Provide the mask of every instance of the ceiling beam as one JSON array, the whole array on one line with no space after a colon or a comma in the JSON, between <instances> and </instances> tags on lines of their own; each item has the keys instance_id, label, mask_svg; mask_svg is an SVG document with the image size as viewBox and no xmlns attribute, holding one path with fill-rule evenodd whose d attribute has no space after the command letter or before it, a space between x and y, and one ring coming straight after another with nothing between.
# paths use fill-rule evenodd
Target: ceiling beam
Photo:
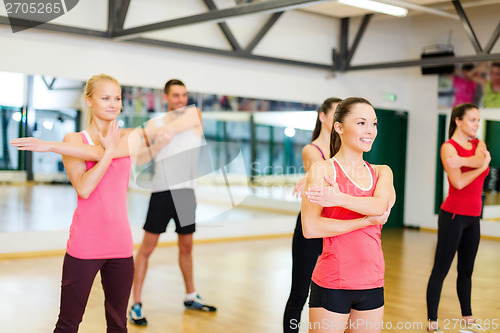
<instances>
[{"instance_id":1,"label":"ceiling beam","mask_svg":"<svg viewBox=\"0 0 500 333\"><path fill-rule=\"evenodd\" d=\"M346 62L347 66L349 66L354 55L356 51L360 41L370 21L373 16L373 14L366 14L363 18L363 20L359 28L354 41L351 47L347 56Z\"/></svg>"},{"instance_id":2,"label":"ceiling beam","mask_svg":"<svg viewBox=\"0 0 500 333\"><path fill-rule=\"evenodd\" d=\"M126 18L130 4L130 0L121 0L121 6L119 7L116 20L115 25L116 30L123 29Z\"/></svg>"},{"instance_id":3,"label":"ceiling beam","mask_svg":"<svg viewBox=\"0 0 500 333\"><path fill-rule=\"evenodd\" d=\"M453 0L452 2L459 16L468 38L472 44L473 47L476 52L476 54L479 54L483 52L483 51L475 33L472 27L462 6L459 0Z\"/></svg>"},{"instance_id":4,"label":"ceiling beam","mask_svg":"<svg viewBox=\"0 0 500 333\"><path fill-rule=\"evenodd\" d=\"M116 11L115 0L108 0L108 21L107 32L109 37L111 37L116 28L115 26L116 22L115 17L116 19Z\"/></svg>"},{"instance_id":5,"label":"ceiling beam","mask_svg":"<svg viewBox=\"0 0 500 333\"><path fill-rule=\"evenodd\" d=\"M396 68L411 67L441 65L448 65L460 63L474 62L487 61L493 61L500 60L500 53L492 54L486 54L482 54L469 56L451 57L450 56L444 57L435 57L416 60L400 61L391 62L383 63L378 63L361 65L349 66L346 71L359 70L366 70L381 69Z\"/></svg>"},{"instance_id":6,"label":"ceiling beam","mask_svg":"<svg viewBox=\"0 0 500 333\"><path fill-rule=\"evenodd\" d=\"M348 64L347 59L349 51L348 48L349 30L349 26L350 18L346 17L341 19L340 26L341 24L340 35L340 46L339 44L340 49L336 57L337 60L339 61L335 63L336 70L337 68L341 72L345 72Z\"/></svg>"},{"instance_id":7,"label":"ceiling beam","mask_svg":"<svg viewBox=\"0 0 500 333\"><path fill-rule=\"evenodd\" d=\"M57 32L69 34L73 34L83 36L97 37L104 38L108 37L107 31L103 31L88 29L67 26L48 23L44 23L38 26L33 27L32 21L23 19L9 18L4 16L0 16L0 25L16 26L21 27L27 27L38 30Z\"/></svg>"},{"instance_id":8,"label":"ceiling beam","mask_svg":"<svg viewBox=\"0 0 500 333\"><path fill-rule=\"evenodd\" d=\"M235 37L230 30L229 26L224 22L219 22L218 25L221 30L234 51L238 51L242 50L241 46L240 46ZM217 8L213 0L203 0L206 5L210 11L215 11L218 9Z\"/></svg>"},{"instance_id":9,"label":"ceiling beam","mask_svg":"<svg viewBox=\"0 0 500 333\"><path fill-rule=\"evenodd\" d=\"M334 69L332 65L323 64L306 62L287 59L278 58L256 55L241 51L240 52L218 49L197 46L157 40L142 38L133 38L125 41L152 46L157 46L189 51L194 51L207 54L225 56L235 58L268 62L286 65L291 65L316 69L332 71Z\"/></svg>"},{"instance_id":10,"label":"ceiling beam","mask_svg":"<svg viewBox=\"0 0 500 333\"><path fill-rule=\"evenodd\" d=\"M56 80L55 76L54 79L53 77L50 84L48 83L43 75L41 75L41 77L46 86L48 90L52 90L53 87Z\"/></svg>"},{"instance_id":11,"label":"ceiling beam","mask_svg":"<svg viewBox=\"0 0 500 333\"><path fill-rule=\"evenodd\" d=\"M500 35L500 22L499 22L489 41L486 46L484 50L487 53L491 53L491 49L492 50Z\"/></svg>"},{"instance_id":12,"label":"ceiling beam","mask_svg":"<svg viewBox=\"0 0 500 333\"><path fill-rule=\"evenodd\" d=\"M306 6L325 1L326 0L270 0L268 1L244 4L237 6L228 8L190 16L142 26L131 28L116 32L113 37L124 37L131 38L131 36L147 32L201 23L212 22L221 22L227 19L245 15L259 13L274 12Z\"/></svg>"},{"instance_id":13,"label":"ceiling beam","mask_svg":"<svg viewBox=\"0 0 500 333\"><path fill-rule=\"evenodd\" d=\"M248 45L245 50L246 52L251 53L269 31L271 28L281 16L284 13L281 11L282 12L277 12L272 14L272 15L266 23L252 40Z\"/></svg>"}]
</instances>

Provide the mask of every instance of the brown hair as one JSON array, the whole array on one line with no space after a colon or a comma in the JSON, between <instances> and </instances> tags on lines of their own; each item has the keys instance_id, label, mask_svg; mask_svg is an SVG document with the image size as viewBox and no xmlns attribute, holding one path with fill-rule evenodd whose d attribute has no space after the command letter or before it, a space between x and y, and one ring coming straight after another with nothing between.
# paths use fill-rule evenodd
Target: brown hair
<instances>
[{"instance_id":1,"label":"brown hair","mask_svg":"<svg viewBox=\"0 0 500 333\"><path fill-rule=\"evenodd\" d=\"M479 108L475 105L470 103L464 103L457 105L452 109L449 126L449 137L450 139L453 135L455 131L457 126L456 124L456 120L457 118L461 120L462 120L466 112L467 111L474 108L478 109Z\"/></svg>"},{"instance_id":2,"label":"brown hair","mask_svg":"<svg viewBox=\"0 0 500 333\"><path fill-rule=\"evenodd\" d=\"M320 113L324 113L326 115L330 110L332 106L332 104L341 102L342 100L338 98L333 97L331 98L326 99L317 111L317 115L316 124L314 129L312 133L311 142L317 139L319 136L321 129Z\"/></svg>"},{"instance_id":3,"label":"brown hair","mask_svg":"<svg viewBox=\"0 0 500 333\"><path fill-rule=\"evenodd\" d=\"M181 80L177 79L171 79L165 84L164 89L164 93L167 94L168 94L169 91L171 86L176 85L182 86L185 87L185 85Z\"/></svg>"},{"instance_id":4,"label":"brown hair","mask_svg":"<svg viewBox=\"0 0 500 333\"><path fill-rule=\"evenodd\" d=\"M352 110L352 106L356 104L366 104L372 106L370 102L364 98L358 97L350 97L343 100L337 105L334 116L334 124L337 122L342 123L345 117L350 114ZM333 157L339 150L341 146L341 140L340 135L336 132L334 127L332 127L330 143L330 156Z\"/></svg>"}]
</instances>

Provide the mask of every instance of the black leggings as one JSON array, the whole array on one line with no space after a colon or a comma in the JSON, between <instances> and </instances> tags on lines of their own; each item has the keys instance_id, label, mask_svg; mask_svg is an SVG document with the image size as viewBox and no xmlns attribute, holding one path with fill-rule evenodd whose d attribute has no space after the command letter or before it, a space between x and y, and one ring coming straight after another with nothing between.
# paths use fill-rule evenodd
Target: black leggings
<instances>
[{"instance_id":1,"label":"black leggings","mask_svg":"<svg viewBox=\"0 0 500 333\"><path fill-rule=\"evenodd\" d=\"M302 310L307 298L311 281L311 277L318 258L322 251L322 239L306 239L303 235L301 219L301 213L299 213L293 237L292 246L292 276L291 291L285 309L283 321L283 328L285 333L298 332L298 329Z\"/></svg>"},{"instance_id":2,"label":"black leggings","mask_svg":"<svg viewBox=\"0 0 500 333\"><path fill-rule=\"evenodd\" d=\"M458 252L458 257L457 270L458 274L456 286L462 312L462 316L472 316L471 303L471 279L480 239L480 217L457 215L441 210L439 214L438 223L438 239L436 249L434 265L429 280L427 290L427 303L428 319L432 321L437 321L438 317L438 308L443 282L448 272L456 252Z\"/></svg>"}]
</instances>

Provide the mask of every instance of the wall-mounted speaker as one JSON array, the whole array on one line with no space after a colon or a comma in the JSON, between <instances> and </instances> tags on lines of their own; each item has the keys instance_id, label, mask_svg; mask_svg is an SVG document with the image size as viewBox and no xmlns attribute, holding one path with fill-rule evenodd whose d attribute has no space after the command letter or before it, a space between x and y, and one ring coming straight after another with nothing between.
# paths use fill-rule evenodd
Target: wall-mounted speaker
<instances>
[{"instance_id":1,"label":"wall-mounted speaker","mask_svg":"<svg viewBox=\"0 0 500 333\"><path fill-rule=\"evenodd\" d=\"M451 64L449 65L441 65L423 66L421 67L422 75L439 74L453 74L455 70L455 64ZM421 58L422 59L442 57L454 57L454 52L449 50L442 50L440 51L426 52L422 53Z\"/></svg>"}]
</instances>

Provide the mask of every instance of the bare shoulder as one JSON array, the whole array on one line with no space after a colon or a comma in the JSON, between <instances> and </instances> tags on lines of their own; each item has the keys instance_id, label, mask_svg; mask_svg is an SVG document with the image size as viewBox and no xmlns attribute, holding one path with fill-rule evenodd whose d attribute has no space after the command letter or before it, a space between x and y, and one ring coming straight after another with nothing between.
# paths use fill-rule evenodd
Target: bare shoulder
<instances>
[{"instance_id":1,"label":"bare shoulder","mask_svg":"<svg viewBox=\"0 0 500 333\"><path fill-rule=\"evenodd\" d=\"M479 139L478 140L478 145L477 147L481 149L482 148L486 148L486 146L485 142Z\"/></svg>"},{"instance_id":2,"label":"bare shoulder","mask_svg":"<svg viewBox=\"0 0 500 333\"><path fill-rule=\"evenodd\" d=\"M75 132L70 132L65 135L63 139L63 142L72 143L83 143L83 141L79 133Z\"/></svg>"},{"instance_id":3,"label":"bare shoulder","mask_svg":"<svg viewBox=\"0 0 500 333\"><path fill-rule=\"evenodd\" d=\"M326 175L330 176L333 175L333 169L331 163L327 160L319 160L321 161L314 162L310 168L307 174L308 174L308 179L316 179L323 180Z\"/></svg>"},{"instance_id":4,"label":"bare shoulder","mask_svg":"<svg viewBox=\"0 0 500 333\"><path fill-rule=\"evenodd\" d=\"M305 153L309 153L314 151L318 151L319 150L310 144L308 144L303 147L302 151L303 155Z\"/></svg>"},{"instance_id":5,"label":"bare shoulder","mask_svg":"<svg viewBox=\"0 0 500 333\"><path fill-rule=\"evenodd\" d=\"M316 147L311 144L308 144L303 147L302 152L303 159L307 158L308 159L313 162L318 161L323 161L322 151L321 151Z\"/></svg>"},{"instance_id":6,"label":"bare shoulder","mask_svg":"<svg viewBox=\"0 0 500 333\"><path fill-rule=\"evenodd\" d=\"M456 149L451 143L447 142L445 142L441 147L441 151L442 155L444 153L447 155L453 154L457 155L458 153Z\"/></svg>"},{"instance_id":7,"label":"bare shoulder","mask_svg":"<svg viewBox=\"0 0 500 333\"><path fill-rule=\"evenodd\" d=\"M372 165L371 163L371 165L375 171L378 177L383 176L388 176L392 177L393 173L391 168L387 165Z\"/></svg>"}]
</instances>

